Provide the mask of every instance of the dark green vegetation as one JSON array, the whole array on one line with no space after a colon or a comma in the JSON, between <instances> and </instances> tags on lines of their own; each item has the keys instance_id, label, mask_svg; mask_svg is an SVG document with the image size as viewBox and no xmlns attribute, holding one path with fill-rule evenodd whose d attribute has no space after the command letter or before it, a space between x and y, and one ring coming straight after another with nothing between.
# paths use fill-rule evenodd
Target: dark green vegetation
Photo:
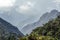
<instances>
[{"instance_id":1,"label":"dark green vegetation","mask_svg":"<svg viewBox=\"0 0 60 40\"><path fill-rule=\"evenodd\" d=\"M20 38L20 40L60 40L60 17L59 15L56 19L52 20L40 27L37 27L37 28L33 30L31 34L25 37Z\"/></svg>"}]
</instances>

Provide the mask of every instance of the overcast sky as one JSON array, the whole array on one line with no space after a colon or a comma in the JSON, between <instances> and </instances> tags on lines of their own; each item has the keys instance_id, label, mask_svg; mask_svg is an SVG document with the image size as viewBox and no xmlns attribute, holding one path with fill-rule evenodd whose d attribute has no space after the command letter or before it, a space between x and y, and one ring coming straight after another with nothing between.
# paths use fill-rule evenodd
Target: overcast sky
<instances>
[{"instance_id":1,"label":"overcast sky","mask_svg":"<svg viewBox=\"0 0 60 40\"><path fill-rule=\"evenodd\" d=\"M38 18L40 18L40 16L42 16L44 13L54 9L60 10L60 0L0 0L0 17L4 18L6 20L9 21L12 24L16 26L18 26L19 30L21 27L19 27L21 25L21 22L23 24L25 23L26 26L26 22L29 23L33 22L34 21L38 20ZM8 13L4 13L4 12L8 12ZM28 22L26 20L28 19ZM18 12L17 14L16 12ZM14 12L11 12L14 11ZM22 15L24 15L22 16ZM10 12L10 13L9 13ZM14 12L15 12L15 13ZM25 20L25 21L24 20ZM26 21L26 22L25 22ZM30 22L29 22L30 21Z\"/></svg>"}]
</instances>

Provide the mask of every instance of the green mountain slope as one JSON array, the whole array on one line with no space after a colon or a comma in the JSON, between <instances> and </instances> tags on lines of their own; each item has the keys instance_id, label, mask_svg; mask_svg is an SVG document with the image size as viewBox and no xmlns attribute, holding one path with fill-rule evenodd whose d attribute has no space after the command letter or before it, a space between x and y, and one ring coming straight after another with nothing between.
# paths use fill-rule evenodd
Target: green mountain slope
<instances>
[{"instance_id":1,"label":"green mountain slope","mask_svg":"<svg viewBox=\"0 0 60 40\"><path fill-rule=\"evenodd\" d=\"M31 34L24 37L20 38L20 40L60 40L60 16L58 16L58 17L53 20L52 20L45 24L43 24L43 26L38 27L31 32Z\"/></svg>"},{"instance_id":2,"label":"green mountain slope","mask_svg":"<svg viewBox=\"0 0 60 40\"><path fill-rule=\"evenodd\" d=\"M45 36L49 36L60 39L60 17L59 15L56 19L52 20L45 24L41 27L39 27L33 30L34 31L30 34L35 33L39 35Z\"/></svg>"}]
</instances>

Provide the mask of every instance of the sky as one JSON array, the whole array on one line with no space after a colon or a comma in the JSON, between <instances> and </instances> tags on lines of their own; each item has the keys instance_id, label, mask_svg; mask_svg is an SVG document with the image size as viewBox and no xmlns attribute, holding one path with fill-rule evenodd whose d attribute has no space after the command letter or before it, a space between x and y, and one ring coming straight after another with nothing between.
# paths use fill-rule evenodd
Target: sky
<instances>
[{"instance_id":1,"label":"sky","mask_svg":"<svg viewBox=\"0 0 60 40\"><path fill-rule=\"evenodd\" d=\"M0 17L9 22L13 25L17 26L20 31L25 25L26 25L34 22L38 20L39 20L40 17L46 12L48 12L54 9L56 9L60 11L60 0L0 0Z\"/></svg>"}]
</instances>

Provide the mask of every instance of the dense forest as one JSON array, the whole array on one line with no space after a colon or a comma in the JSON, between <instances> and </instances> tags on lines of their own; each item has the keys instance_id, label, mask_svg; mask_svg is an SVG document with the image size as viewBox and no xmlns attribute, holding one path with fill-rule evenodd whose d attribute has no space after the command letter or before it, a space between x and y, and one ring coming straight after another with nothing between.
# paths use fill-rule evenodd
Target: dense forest
<instances>
[{"instance_id":1,"label":"dense forest","mask_svg":"<svg viewBox=\"0 0 60 40\"><path fill-rule=\"evenodd\" d=\"M20 38L20 40L60 40L60 16L58 16L58 17L54 19L49 21L48 23L44 24L43 25L43 26L38 27L32 31L30 35L26 35L25 37Z\"/></svg>"}]
</instances>

